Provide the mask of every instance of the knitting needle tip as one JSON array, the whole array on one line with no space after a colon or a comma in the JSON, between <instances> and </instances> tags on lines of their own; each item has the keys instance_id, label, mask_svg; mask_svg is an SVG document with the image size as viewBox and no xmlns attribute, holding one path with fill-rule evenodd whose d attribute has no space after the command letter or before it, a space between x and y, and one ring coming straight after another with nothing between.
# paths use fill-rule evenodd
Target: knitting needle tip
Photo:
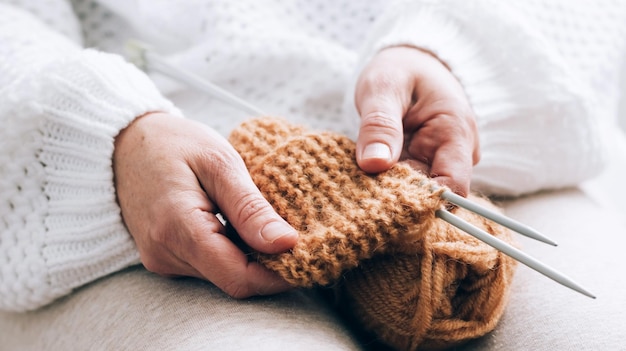
<instances>
[{"instance_id":1,"label":"knitting needle tip","mask_svg":"<svg viewBox=\"0 0 626 351\"><path fill-rule=\"evenodd\" d=\"M549 266L529 255L479 228L467 222L453 214L444 210L436 210L436 216L463 231L469 234L509 256L521 263L553 280L558 283L584 295L595 299L595 295L591 293L573 280Z\"/></svg>"},{"instance_id":2,"label":"knitting needle tip","mask_svg":"<svg viewBox=\"0 0 626 351\"><path fill-rule=\"evenodd\" d=\"M553 246L557 246L557 243L536 230L526 225L516 221L500 213L490 210L454 193L449 190L444 190L441 195L442 199L480 215L508 228L523 235Z\"/></svg>"}]
</instances>

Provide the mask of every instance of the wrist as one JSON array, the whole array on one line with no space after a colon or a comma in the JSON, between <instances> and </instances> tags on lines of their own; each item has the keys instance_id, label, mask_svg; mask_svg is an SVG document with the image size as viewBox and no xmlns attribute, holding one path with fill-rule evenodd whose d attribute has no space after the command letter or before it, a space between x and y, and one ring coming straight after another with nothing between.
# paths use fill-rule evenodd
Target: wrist
<instances>
[{"instance_id":1,"label":"wrist","mask_svg":"<svg viewBox=\"0 0 626 351\"><path fill-rule=\"evenodd\" d=\"M407 45L394 45L383 48L377 53L379 54L397 56L404 56L408 58L413 62L427 67L432 66L443 66L446 70L450 71L450 68L445 61L441 59L433 52L427 49L415 46Z\"/></svg>"}]
</instances>

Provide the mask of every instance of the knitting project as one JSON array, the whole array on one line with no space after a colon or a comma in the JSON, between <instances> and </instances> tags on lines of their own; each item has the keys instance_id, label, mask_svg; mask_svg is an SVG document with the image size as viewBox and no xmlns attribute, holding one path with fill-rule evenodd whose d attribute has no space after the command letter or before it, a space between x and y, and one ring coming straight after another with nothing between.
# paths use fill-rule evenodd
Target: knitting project
<instances>
[{"instance_id":1,"label":"knitting project","mask_svg":"<svg viewBox=\"0 0 626 351\"><path fill-rule=\"evenodd\" d=\"M294 285L301 287L331 286L335 289L337 301L364 330L375 335L378 340L399 350L436 349L450 346L484 335L495 327L506 306L515 265L514 260L434 216L435 210L445 208L447 203L439 197L441 190L432 191L433 181L402 162L379 175L369 175L360 170L355 161L355 143L347 137L331 133L309 133L302 127L291 125L279 119L262 118L246 122L232 132L229 140L241 155L255 183L277 212L300 233L300 240L290 252L272 255L256 253L257 260ZM451 210L458 216L503 240L511 241L509 230L467 211L456 208ZM474 196L473 200L488 206L488 201Z\"/></svg>"}]
</instances>

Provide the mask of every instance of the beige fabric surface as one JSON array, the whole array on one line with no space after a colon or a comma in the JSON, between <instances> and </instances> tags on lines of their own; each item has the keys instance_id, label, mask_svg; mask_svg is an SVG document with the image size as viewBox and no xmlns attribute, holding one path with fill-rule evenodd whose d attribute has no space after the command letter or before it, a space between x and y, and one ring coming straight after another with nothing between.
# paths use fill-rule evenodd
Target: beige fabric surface
<instances>
[{"instance_id":1,"label":"beige fabric surface","mask_svg":"<svg viewBox=\"0 0 626 351\"><path fill-rule=\"evenodd\" d=\"M314 295L295 291L284 295L240 301L232 300L216 290L212 285L192 279L164 279L136 267L94 283L42 310L26 314L0 313L0 350L309 350L357 350L355 340L326 306ZM557 284L525 266L518 267L510 304L500 324L492 333L457 350L623 350L626 333L626 277L623 273L626 238L626 225L615 209L603 209L580 190L573 189L536 195L504 203L508 214L539 229L561 243L557 248L529 240L520 239L523 250L564 272L597 294L597 300L589 299Z\"/></svg>"},{"instance_id":2,"label":"beige fabric surface","mask_svg":"<svg viewBox=\"0 0 626 351\"><path fill-rule=\"evenodd\" d=\"M565 273L597 295L597 300L589 299L555 283L536 272L522 265L518 267L510 303L499 325L493 333L464 347L463 351L486 350L494 351L515 350L595 350L626 350L626 276L623 270L625 266L626 228L624 208L602 208L581 191L573 189L558 192L541 194L513 201L505 204L507 214L533 226L557 241L559 246L553 247L525 239L520 239L523 250Z\"/></svg>"},{"instance_id":3,"label":"beige fabric surface","mask_svg":"<svg viewBox=\"0 0 626 351\"><path fill-rule=\"evenodd\" d=\"M351 335L342 328L334 315L320 301L316 296L296 291L268 298L262 298L240 301L229 298L210 284L193 279L168 279L159 277L140 268L133 268L96 282L41 310L25 314L0 313L0 349L25 351L62 350L304 350L357 350Z\"/></svg>"},{"instance_id":4,"label":"beige fabric surface","mask_svg":"<svg viewBox=\"0 0 626 351\"><path fill-rule=\"evenodd\" d=\"M526 239L520 239L523 250L558 269L585 286L597 295L596 301L589 299L557 284L524 266L518 267L510 303L500 324L493 333L464 347L463 351L488 350L626 350L626 274L622 271L626 265L626 158L626 139L621 129L607 129L604 136L609 152L609 164L601 176L585 183L581 188L540 194L503 203L507 214L538 229L556 240L560 245L556 248ZM626 122L626 114L621 117Z\"/></svg>"}]
</instances>

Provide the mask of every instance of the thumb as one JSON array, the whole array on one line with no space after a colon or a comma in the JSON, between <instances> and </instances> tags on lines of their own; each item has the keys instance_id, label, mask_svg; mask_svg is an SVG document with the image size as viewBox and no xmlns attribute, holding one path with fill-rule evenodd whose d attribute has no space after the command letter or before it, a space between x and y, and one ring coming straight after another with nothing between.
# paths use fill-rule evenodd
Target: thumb
<instances>
[{"instance_id":1,"label":"thumb","mask_svg":"<svg viewBox=\"0 0 626 351\"><path fill-rule=\"evenodd\" d=\"M375 77L362 77L357 84L355 95L355 104L361 118L359 133L356 148L356 157L359 167L366 172L375 173L385 171L398 161L401 153L404 139L403 126L403 119L405 108L410 100L411 96L410 92L398 92L399 85L392 84L387 77L381 81Z\"/></svg>"},{"instance_id":2,"label":"thumb","mask_svg":"<svg viewBox=\"0 0 626 351\"><path fill-rule=\"evenodd\" d=\"M225 215L229 222L235 229L243 241L255 250L265 253L278 253L289 249L295 245L298 237L297 231L286 222L282 217L277 214L271 205L263 196L252 180L241 158L236 157L222 167L218 167L219 171L213 173L212 186L206 187L207 193L214 195L214 199L221 212Z\"/></svg>"},{"instance_id":3,"label":"thumb","mask_svg":"<svg viewBox=\"0 0 626 351\"><path fill-rule=\"evenodd\" d=\"M297 231L278 215L254 183L242 159L227 141L223 140L219 135L212 133L216 146L205 148L204 155L191 163L194 170L208 197L213 201L235 229L243 241L255 250L268 254L283 252L294 246L298 237Z\"/></svg>"},{"instance_id":4,"label":"thumb","mask_svg":"<svg viewBox=\"0 0 626 351\"><path fill-rule=\"evenodd\" d=\"M229 198L219 207L239 235L247 244L256 250L266 253L278 253L289 249L295 245L298 237L298 232L276 213L270 204L251 181L238 184L230 189L224 188L225 195Z\"/></svg>"}]
</instances>

